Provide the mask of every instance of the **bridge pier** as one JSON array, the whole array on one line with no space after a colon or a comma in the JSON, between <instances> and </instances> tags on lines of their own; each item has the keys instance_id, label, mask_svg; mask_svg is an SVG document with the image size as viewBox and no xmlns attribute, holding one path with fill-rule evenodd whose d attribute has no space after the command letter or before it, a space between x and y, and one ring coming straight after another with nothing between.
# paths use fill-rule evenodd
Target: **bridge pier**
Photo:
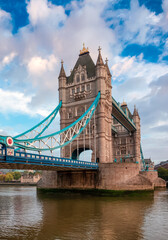
<instances>
[{"instance_id":1,"label":"bridge pier","mask_svg":"<svg viewBox=\"0 0 168 240\"><path fill-rule=\"evenodd\" d=\"M99 170L88 170L54 171L44 171L41 180L38 185L38 189L48 189L67 190L65 189L74 190L113 190L117 191L124 190L128 191L147 190L154 190L155 187L165 187L165 182L158 178L157 172L139 172L139 163L99 163Z\"/></svg>"}]
</instances>

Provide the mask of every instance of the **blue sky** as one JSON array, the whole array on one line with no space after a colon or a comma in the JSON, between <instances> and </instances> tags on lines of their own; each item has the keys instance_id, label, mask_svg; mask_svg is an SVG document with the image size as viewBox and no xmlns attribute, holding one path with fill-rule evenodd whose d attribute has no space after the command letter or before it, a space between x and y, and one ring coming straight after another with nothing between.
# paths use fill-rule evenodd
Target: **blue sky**
<instances>
[{"instance_id":1,"label":"blue sky","mask_svg":"<svg viewBox=\"0 0 168 240\"><path fill-rule=\"evenodd\" d=\"M168 159L168 108L167 104L168 100L168 0L97 0L69 1L55 0L50 1L44 0L32 0L28 1L20 0L0 0L0 114L0 134L15 135L25 130L45 117L49 112L53 110L58 103L58 76L60 68L60 59L64 59L65 70L68 76L76 61L83 42L89 47L90 53L94 61L96 61L98 45L102 46L102 56L109 59L109 65L112 75L113 95L120 103L124 99L128 104L132 111L135 103L137 106L141 117L142 137L142 144L145 157L152 157L153 161L157 162Z\"/></svg>"}]
</instances>

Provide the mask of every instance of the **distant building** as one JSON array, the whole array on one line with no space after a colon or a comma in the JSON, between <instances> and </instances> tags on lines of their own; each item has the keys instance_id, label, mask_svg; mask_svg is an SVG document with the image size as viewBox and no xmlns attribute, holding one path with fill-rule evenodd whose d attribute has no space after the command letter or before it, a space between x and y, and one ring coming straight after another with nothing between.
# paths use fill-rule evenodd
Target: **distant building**
<instances>
[{"instance_id":1,"label":"distant building","mask_svg":"<svg viewBox=\"0 0 168 240\"><path fill-rule=\"evenodd\" d=\"M161 167L167 169L168 169L168 160L164 161L163 161L156 165L155 165L154 169L155 168L156 170Z\"/></svg>"},{"instance_id":2,"label":"distant building","mask_svg":"<svg viewBox=\"0 0 168 240\"><path fill-rule=\"evenodd\" d=\"M41 175L39 174L32 175L26 174L27 175L22 175L20 181L22 183L36 183L41 179Z\"/></svg>"}]
</instances>

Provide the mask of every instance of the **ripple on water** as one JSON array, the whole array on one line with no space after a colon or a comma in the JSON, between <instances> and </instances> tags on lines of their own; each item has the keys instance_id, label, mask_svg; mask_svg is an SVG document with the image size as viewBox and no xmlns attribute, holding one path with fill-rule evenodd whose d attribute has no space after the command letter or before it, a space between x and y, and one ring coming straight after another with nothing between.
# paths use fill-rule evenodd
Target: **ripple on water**
<instances>
[{"instance_id":1,"label":"ripple on water","mask_svg":"<svg viewBox=\"0 0 168 240\"><path fill-rule=\"evenodd\" d=\"M106 197L100 197L73 195L60 195L48 196L41 194L36 194L36 187L0 187L0 239L11 240L15 239L30 240L81 240L86 239L91 240L95 240L99 239L104 240L139 240L143 239L148 240L163 240L167 239L168 233L167 227L168 217L168 191L156 191L154 195L149 195L144 198L136 197L122 197L118 198Z\"/></svg>"}]
</instances>

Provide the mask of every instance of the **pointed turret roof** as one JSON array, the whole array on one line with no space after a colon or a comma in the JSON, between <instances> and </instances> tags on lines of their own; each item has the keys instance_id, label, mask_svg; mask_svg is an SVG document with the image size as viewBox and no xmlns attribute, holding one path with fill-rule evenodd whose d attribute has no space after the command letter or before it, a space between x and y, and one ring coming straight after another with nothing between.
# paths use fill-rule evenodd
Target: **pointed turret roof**
<instances>
[{"instance_id":1,"label":"pointed turret roof","mask_svg":"<svg viewBox=\"0 0 168 240\"><path fill-rule=\"evenodd\" d=\"M98 50L99 52L97 61L96 66L99 65L104 65L104 64L101 54L101 49L100 46Z\"/></svg>"},{"instance_id":2,"label":"pointed turret roof","mask_svg":"<svg viewBox=\"0 0 168 240\"><path fill-rule=\"evenodd\" d=\"M107 74L111 77L112 76L109 69L108 64L108 59L106 57L105 64L107 70Z\"/></svg>"},{"instance_id":3,"label":"pointed turret roof","mask_svg":"<svg viewBox=\"0 0 168 240\"><path fill-rule=\"evenodd\" d=\"M78 67L80 64L83 68L84 65L86 67L87 77L90 78L95 76L95 65L91 57L90 56L88 49L88 48L83 47L83 48L80 52L78 59L69 77L67 77L67 83L72 83L73 81L73 79L75 71Z\"/></svg>"},{"instance_id":4,"label":"pointed turret roof","mask_svg":"<svg viewBox=\"0 0 168 240\"><path fill-rule=\"evenodd\" d=\"M64 71L63 63L63 59L61 62L61 68L59 76L59 79L61 77L65 77L66 79L65 69Z\"/></svg>"},{"instance_id":5,"label":"pointed turret roof","mask_svg":"<svg viewBox=\"0 0 168 240\"><path fill-rule=\"evenodd\" d=\"M135 105L134 104L134 109L133 116L139 116L138 110L137 110Z\"/></svg>"}]
</instances>

